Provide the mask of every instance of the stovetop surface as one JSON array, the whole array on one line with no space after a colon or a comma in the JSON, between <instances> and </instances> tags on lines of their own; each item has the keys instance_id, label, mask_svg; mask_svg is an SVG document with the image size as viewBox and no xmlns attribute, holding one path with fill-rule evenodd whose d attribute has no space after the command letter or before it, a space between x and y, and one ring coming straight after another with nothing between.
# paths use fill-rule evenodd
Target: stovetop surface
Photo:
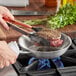
<instances>
[{"instance_id":1,"label":"stovetop surface","mask_svg":"<svg viewBox=\"0 0 76 76\"><path fill-rule=\"evenodd\" d=\"M49 59L52 64L50 65L53 66L49 69L45 70L37 70L37 63L39 62L36 61L34 62L30 65L28 65L28 63L29 59L33 56L31 56L28 54L20 54L18 60L17 61L13 66L15 70L19 76L76 76L76 38L75 38L73 39L72 40L72 44L65 54L61 56L61 61L63 62L64 66L64 68L57 68L57 66L53 63L51 59Z\"/></svg>"}]
</instances>

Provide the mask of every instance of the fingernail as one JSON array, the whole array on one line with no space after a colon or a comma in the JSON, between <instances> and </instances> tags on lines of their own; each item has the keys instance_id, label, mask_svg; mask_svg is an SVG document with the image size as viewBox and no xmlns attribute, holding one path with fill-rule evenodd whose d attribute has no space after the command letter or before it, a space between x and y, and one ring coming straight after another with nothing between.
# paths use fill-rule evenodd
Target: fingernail
<instances>
[{"instance_id":1,"label":"fingernail","mask_svg":"<svg viewBox=\"0 0 76 76\"><path fill-rule=\"evenodd\" d=\"M4 66L2 64L0 67L2 69Z\"/></svg>"},{"instance_id":2,"label":"fingernail","mask_svg":"<svg viewBox=\"0 0 76 76\"><path fill-rule=\"evenodd\" d=\"M11 64L14 64L15 62L16 61L11 61Z\"/></svg>"},{"instance_id":3,"label":"fingernail","mask_svg":"<svg viewBox=\"0 0 76 76\"><path fill-rule=\"evenodd\" d=\"M6 64L6 66L9 66L10 65L8 61Z\"/></svg>"}]
</instances>

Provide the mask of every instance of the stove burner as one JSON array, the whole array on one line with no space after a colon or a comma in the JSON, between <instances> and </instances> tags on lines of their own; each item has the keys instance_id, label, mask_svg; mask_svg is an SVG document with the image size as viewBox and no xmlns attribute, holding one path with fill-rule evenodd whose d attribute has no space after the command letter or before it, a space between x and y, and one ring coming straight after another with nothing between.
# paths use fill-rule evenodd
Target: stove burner
<instances>
[{"instance_id":1,"label":"stove burner","mask_svg":"<svg viewBox=\"0 0 76 76\"><path fill-rule=\"evenodd\" d=\"M50 62L49 59L38 59L34 57L33 57L29 60L28 65L29 65L35 61L38 61L37 70L43 70L51 68Z\"/></svg>"},{"instance_id":2,"label":"stove burner","mask_svg":"<svg viewBox=\"0 0 76 76\"><path fill-rule=\"evenodd\" d=\"M38 61L38 65L37 70L43 70L48 69L52 67L51 64L50 60L48 59L38 59L34 57L30 58L30 59L28 63L28 65L29 65L35 61ZM52 59L53 63L58 67L56 68L63 68L64 66L62 62L60 57L56 57L58 58L54 58Z\"/></svg>"}]
</instances>

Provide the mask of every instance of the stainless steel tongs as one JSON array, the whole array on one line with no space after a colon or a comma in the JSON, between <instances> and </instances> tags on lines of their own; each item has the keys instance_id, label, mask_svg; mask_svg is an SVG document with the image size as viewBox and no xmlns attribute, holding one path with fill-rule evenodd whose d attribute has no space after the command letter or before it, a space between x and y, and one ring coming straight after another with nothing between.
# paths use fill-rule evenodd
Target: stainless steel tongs
<instances>
[{"instance_id":1,"label":"stainless steel tongs","mask_svg":"<svg viewBox=\"0 0 76 76\"><path fill-rule=\"evenodd\" d=\"M39 31L43 28L38 27L40 28L31 27L33 26L28 25L16 20L11 20L6 18L2 18L7 22L7 24L15 30L25 35L28 35L30 37L32 41L39 43L41 45L46 46L50 46L50 42L44 38L37 35L39 34L35 33ZM32 31L30 32L19 27L16 25L20 25L27 28L32 29Z\"/></svg>"}]
</instances>

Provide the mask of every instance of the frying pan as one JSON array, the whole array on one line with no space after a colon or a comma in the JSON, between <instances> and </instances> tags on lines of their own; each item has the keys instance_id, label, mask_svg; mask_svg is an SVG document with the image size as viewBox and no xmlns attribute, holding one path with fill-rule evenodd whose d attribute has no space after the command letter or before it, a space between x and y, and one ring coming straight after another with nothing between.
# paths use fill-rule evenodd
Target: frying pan
<instances>
[{"instance_id":1,"label":"frying pan","mask_svg":"<svg viewBox=\"0 0 76 76\"><path fill-rule=\"evenodd\" d=\"M27 53L28 52L32 53L33 56L39 58L46 58L47 59L48 58L49 59L58 57L64 54L70 46L72 43L71 38L68 36L62 33L61 36L61 37L63 40L63 44L59 47L51 47L50 45L50 50L48 51L49 50L44 51L38 50L42 47L40 46L36 46L30 39L30 38L24 35L23 35L18 39L18 43L20 47L24 50L23 52L25 53L27 49ZM44 50L46 47L43 47Z\"/></svg>"}]
</instances>

